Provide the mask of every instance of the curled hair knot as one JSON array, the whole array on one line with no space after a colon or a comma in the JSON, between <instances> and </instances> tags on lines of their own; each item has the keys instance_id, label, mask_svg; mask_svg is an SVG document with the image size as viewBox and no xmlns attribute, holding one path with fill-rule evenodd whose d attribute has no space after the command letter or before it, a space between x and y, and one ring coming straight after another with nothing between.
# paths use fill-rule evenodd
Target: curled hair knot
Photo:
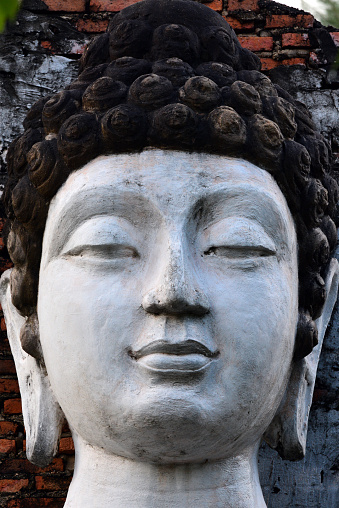
<instances>
[{"instance_id":1,"label":"curled hair knot","mask_svg":"<svg viewBox=\"0 0 339 508\"><path fill-rule=\"evenodd\" d=\"M177 146L188 147L194 146L197 138L198 119L194 111L184 104L176 103L167 105L156 111L153 116L151 136L154 139L164 143L168 146Z\"/></svg>"},{"instance_id":2,"label":"curled hair knot","mask_svg":"<svg viewBox=\"0 0 339 508\"><path fill-rule=\"evenodd\" d=\"M109 38L109 55L111 60L115 60L121 57L126 56L137 58L142 57L150 47L152 35L152 30L148 23L137 19L132 19L128 20L124 20L110 31Z\"/></svg>"},{"instance_id":3,"label":"curled hair knot","mask_svg":"<svg viewBox=\"0 0 339 508\"><path fill-rule=\"evenodd\" d=\"M193 68L186 62L181 59L176 57L165 59L154 62L152 69L152 72L158 75L166 78L171 81L172 85L177 88L181 87L189 78L195 75Z\"/></svg>"},{"instance_id":4,"label":"curled hair knot","mask_svg":"<svg viewBox=\"0 0 339 508\"><path fill-rule=\"evenodd\" d=\"M196 74L204 76L210 79L218 85L219 87L230 86L237 78L236 72L234 70L231 66L224 63L218 62L207 62L199 65L196 69Z\"/></svg>"},{"instance_id":5,"label":"curled hair knot","mask_svg":"<svg viewBox=\"0 0 339 508\"><path fill-rule=\"evenodd\" d=\"M122 104L109 110L104 116L101 121L101 131L104 145L109 153L111 151L123 151L128 149L133 150L137 149L142 146L145 141L147 133L147 115L141 110L134 106L126 104Z\"/></svg>"},{"instance_id":6,"label":"curled hair knot","mask_svg":"<svg viewBox=\"0 0 339 508\"><path fill-rule=\"evenodd\" d=\"M177 57L190 64L192 64L197 61L200 53L200 44L198 36L188 28L179 24L165 24L158 27L154 30L151 51L151 59L152 61L167 59L173 57Z\"/></svg>"},{"instance_id":7,"label":"curled hair knot","mask_svg":"<svg viewBox=\"0 0 339 508\"><path fill-rule=\"evenodd\" d=\"M97 80L87 88L82 98L82 102L83 110L89 112L102 112L118 104L124 99L127 94L127 86L120 81L116 81L106 75Z\"/></svg>"},{"instance_id":8,"label":"curled hair knot","mask_svg":"<svg viewBox=\"0 0 339 508\"><path fill-rule=\"evenodd\" d=\"M247 83L237 80L228 88L224 88L222 92L223 94L223 103L231 107L237 111L241 115L246 117L261 113L262 107L262 102L259 94L253 86Z\"/></svg>"},{"instance_id":9,"label":"curled hair knot","mask_svg":"<svg viewBox=\"0 0 339 508\"><path fill-rule=\"evenodd\" d=\"M42 119L45 131L46 134L53 133L58 133L61 126L65 121L68 118L77 112L80 108L81 101L79 93L75 90L65 90L60 92L59 92L50 98L46 103L43 109L42 115Z\"/></svg>"},{"instance_id":10,"label":"curled hair knot","mask_svg":"<svg viewBox=\"0 0 339 508\"><path fill-rule=\"evenodd\" d=\"M126 56L117 59L109 64L105 71L105 75L113 79L114 80L121 81L129 86L140 76L151 72L151 63L144 59L139 59L131 57Z\"/></svg>"},{"instance_id":11,"label":"curled hair knot","mask_svg":"<svg viewBox=\"0 0 339 508\"><path fill-rule=\"evenodd\" d=\"M152 73L152 74L143 75L136 79L129 89L128 102L132 103L145 109L150 111L158 108L174 100L174 89L172 83L165 77Z\"/></svg>"},{"instance_id":12,"label":"curled hair knot","mask_svg":"<svg viewBox=\"0 0 339 508\"><path fill-rule=\"evenodd\" d=\"M59 132L57 143L58 149L66 165L72 170L76 169L95 157L100 151L98 122L95 115L90 113L80 113L69 118L63 125Z\"/></svg>"},{"instance_id":13,"label":"curled hair knot","mask_svg":"<svg viewBox=\"0 0 339 508\"><path fill-rule=\"evenodd\" d=\"M246 125L244 121L235 110L227 106L220 106L212 111L209 116L208 119L211 135L211 139L219 149L237 153L245 145L246 139Z\"/></svg>"},{"instance_id":14,"label":"curled hair knot","mask_svg":"<svg viewBox=\"0 0 339 508\"><path fill-rule=\"evenodd\" d=\"M215 82L208 78L203 76L196 76L187 80L183 87L179 91L180 100L196 111L201 112L209 111L220 104L221 98L221 94L219 88Z\"/></svg>"}]
</instances>

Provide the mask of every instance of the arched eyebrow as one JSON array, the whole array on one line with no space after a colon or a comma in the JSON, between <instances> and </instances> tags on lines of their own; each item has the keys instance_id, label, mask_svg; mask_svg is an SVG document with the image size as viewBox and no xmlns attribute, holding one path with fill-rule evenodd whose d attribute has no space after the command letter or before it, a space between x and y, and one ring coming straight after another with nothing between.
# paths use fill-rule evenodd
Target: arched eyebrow
<instances>
[{"instance_id":1,"label":"arched eyebrow","mask_svg":"<svg viewBox=\"0 0 339 508\"><path fill-rule=\"evenodd\" d=\"M44 250L43 263L47 262L58 254L70 235L85 221L96 216L107 215L122 217L127 220L138 229L155 228L166 216L165 198L159 206L157 192L147 192L147 186L138 186L135 181L132 188L126 188L126 181L116 185L109 184L88 186L79 186L78 190L71 193L61 192L59 201L51 204L49 215L44 236ZM290 251L294 247L288 243L293 240L288 237L289 228L287 222L292 219L289 214L287 204L278 203L279 197L250 181L237 183L225 180L218 185L211 185L203 188L202 193L200 185L192 185L192 192L186 193L181 204L182 209L176 210L176 201L173 208L170 212L182 214L182 223L193 223L195 228L202 228L227 216L242 216L260 223L278 246L280 251ZM287 211L288 218L283 211Z\"/></svg>"},{"instance_id":2,"label":"arched eyebrow","mask_svg":"<svg viewBox=\"0 0 339 508\"><path fill-rule=\"evenodd\" d=\"M161 220L160 215L150 200L146 197L131 191L117 190L108 185L104 186L82 189L71 196L72 199L65 201L61 207L55 211L55 217L51 218L54 212L53 206L51 207L48 218L48 222L44 236L44 247L48 249L44 257L47 262L52 258L58 255L63 247L70 237L72 233L86 221L94 217L102 216L106 215L124 218L134 226L139 229L148 222L154 222L154 219Z\"/></svg>"},{"instance_id":3,"label":"arched eyebrow","mask_svg":"<svg viewBox=\"0 0 339 508\"><path fill-rule=\"evenodd\" d=\"M226 181L225 187L215 191L208 189L204 195L193 204L190 215L194 219L195 223L199 223L199 227L205 228L227 217L243 217L260 224L269 236L278 244L287 244L293 239L289 237L289 226L291 221L294 229L294 222L286 203L282 209L281 205L272 193L259 188L251 182L228 186ZM286 210L286 214L281 212Z\"/></svg>"}]
</instances>

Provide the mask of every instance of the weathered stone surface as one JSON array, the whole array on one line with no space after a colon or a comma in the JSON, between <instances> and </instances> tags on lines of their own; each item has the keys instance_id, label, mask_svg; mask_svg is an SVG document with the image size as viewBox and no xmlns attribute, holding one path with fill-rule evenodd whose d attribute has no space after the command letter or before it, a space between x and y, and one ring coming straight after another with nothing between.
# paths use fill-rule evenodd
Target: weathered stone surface
<instances>
[{"instance_id":1,"label":"weathered stone surface","mask_svg":"<svg viewBox=\"0 0 339 508\"><path fill-rule=\"evenodd\" d=\"M76 76L78 64L76 59L69 57L72 47L84 45L86 37L74 30L69 23L61 19L51 19L44 15L22 10L16 22L10 26L7 32L0 37L0 120L1 124L0 157L1 170L4 171L4 159L9 143L23 131L22 122L30 107L40 98L64 88ZM41 48L40 41L44 39L45 35L54 32L60 32L60 49L59 54L51 54Z\"/></svg>"},{"instance_id":2,"label":"weathered stone surface","mask_svg":"<svg viewBox=\"0 0 339 508\"><path fill-rule=\"evenodd\" d=\"M325 338L319 365L314 400L310 414L306 455L303 460L293 463L281 460L266 444L261 447L259 458L259 466L261 481L266 502L269 508L289 508L293 507L312 508L337 508L339 498L339 486L338 477L339 473L338 452L339 412L337 395L339 388L339 358L338 347L339 321L339 307L337 303L328 333ZM321 398L321 403L316 399Z\"/></svg>"}]
</instances>

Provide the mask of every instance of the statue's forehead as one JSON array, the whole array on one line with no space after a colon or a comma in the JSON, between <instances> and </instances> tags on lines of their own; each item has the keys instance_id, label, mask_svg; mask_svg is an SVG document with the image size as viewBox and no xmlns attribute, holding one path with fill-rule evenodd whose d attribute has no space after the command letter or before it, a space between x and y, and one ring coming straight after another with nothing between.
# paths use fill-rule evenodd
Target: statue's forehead
<instances>
[{"instance_id":1,"label":"statue's forehead","mask_svg":"<svg viewBox=\"0 0 339 508\"><path fill-rule=\"evenodd\" d=\"M245 160L212 154L204 153L193 153L170 150L148 149L139 153L123 154L115 154L96 158L79 170L73 173L58 194L57 202L67 201L77 194L87 191L101 192L103 187L109 186L116 192L134 191L139 194L170 195L174 193L193 197L211 191L215 192L218 188L223 189L230 189L235 186L245 186L244 191L252 189L269 193L273 196L280 196L281 192L273 178L264 170Z\"/></svg>"}]
</instances>

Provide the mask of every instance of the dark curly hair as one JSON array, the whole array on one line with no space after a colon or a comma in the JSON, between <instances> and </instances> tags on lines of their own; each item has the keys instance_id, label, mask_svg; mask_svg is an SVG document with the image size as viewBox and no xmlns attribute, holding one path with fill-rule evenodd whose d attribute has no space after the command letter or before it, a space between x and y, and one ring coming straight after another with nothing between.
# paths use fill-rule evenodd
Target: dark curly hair
<instances>
[{"instance_id":1,"label":"dark curly hair","mask_svg":"<svg viewBox=\"0 0 339 508\"><path fill-rule=\"evenodd\" d=\"M317 330L314 321L320 314L326 297L324 278L336 242L337 232L335 222L338 187L331 175L331 153L329 145L316 130L307 108L262 74L258 57L240 46L234 32L222 17L207 7L189 0L146 0L125 9L113 18L106 33L95 38L86 49L81 59L79 77L63 91L40 100L32 107L24 121L25 132L10 145L7 158L9 176L3 198L7 216L5 241L14 266L10 279L13 304L28 318L27 325L36 313L39 270L43 234L49 203L69 174L100 154L141 151L146 146L223 154L245 158L272 174L286 198L295 222L299 247L299 319L294 358L306 356L317 342Z\"/></svg>"}]
</instances>

